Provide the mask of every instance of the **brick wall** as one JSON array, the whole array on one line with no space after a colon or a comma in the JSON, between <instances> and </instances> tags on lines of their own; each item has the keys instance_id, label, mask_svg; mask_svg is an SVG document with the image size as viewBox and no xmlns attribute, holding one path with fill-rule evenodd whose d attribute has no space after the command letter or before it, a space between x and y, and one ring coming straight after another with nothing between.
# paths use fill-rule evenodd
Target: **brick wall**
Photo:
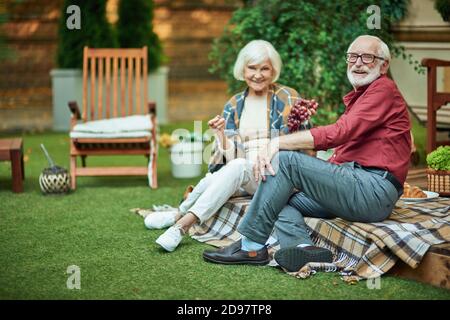
<instances>
[{"instance_id":1,"label":"brick wall","mask_svg":"<svg viewBox=\"0 0 450 320\"><path fill-rule=\"evenodd\" d=\"M179 120L206 119L220 112L227 97L225 83L207 72L210 65L208 55L213 39L219 36L240 1L220 0L155 0L154 23L155 31L162 40L165 54L168 58L169 74L169 88L168 111L169 120L174 121ZM13 51L13 60L1 61L0 76L0 131L23 130L40 130L52 128L52 103L50 70L55 67L58 21L63 0L26 0L21 2L3 1L9 16L9 21L2 26L8 47ZM108 18L113 24L117 19L117 0L109 0L107 8Z\"/></svg>"},{"instance_id":2,"label":"brick wall","mask_svg":"<svg viewBox=\"0 0 450 320\"><path fill-rule=\"evenodd\" d=\"M168 115L170 120L203 119L208 119L221 112L228 97L226 84L216 76L211 75L208 71L210 64L208 57L213 39L220 36L224 28L240 1L219 0L211 1L206 0L202 1L155 1L156 6L155 10L154 27L163 43L164 51L168 58L170 70Z\"/></svg>"},{"instance_id":3,"label":"brick wall","mask_svg":"<svg viewBox=\"0 0 450 320\"><path fill-rule=\"evenodd\" d=\"M62 1L56 0L28 0L23 2L3 1L10 20L1 27L6 39L6 43L12 54L12 59L1 62L0 73L0 120L0 131L25 129L32 130L39 130L50 128L52 123L51 100L51 81L49 72L54 66L54 55L56 51L57 27L59 11Z\"/></svg>"}]
</instances>

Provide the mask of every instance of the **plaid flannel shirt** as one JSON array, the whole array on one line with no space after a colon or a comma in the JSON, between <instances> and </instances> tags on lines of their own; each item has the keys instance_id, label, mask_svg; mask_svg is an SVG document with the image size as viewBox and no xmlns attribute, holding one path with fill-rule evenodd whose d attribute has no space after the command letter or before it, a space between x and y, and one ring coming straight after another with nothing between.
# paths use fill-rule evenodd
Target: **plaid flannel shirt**
<instances>
[{"instance_id":1,"label":"plaid flannel shirt","mask_svg":"<svg viewBox=\"0 0 450 320\"><path fill-rule=\"evenodd\" d=\"M269 138L288 133L287 119L292 107L300 97L297 91L289 87L274 83L270 85L269 90L267 108L267 129L268 127L267 137ZM234 141L236 154L238 150L243 151L243 145L239 135L239 124L245 102L245 99L248 94L248 89L235 95L225 104L223 114L226 121L225 132L226 137ZM218 171L226 162L224 155L219 149L216 142L213 147L212 154L208 168L210 172ZM308 126L303 128L309 128L309 124Z\"/></svg>"}]
</instances>

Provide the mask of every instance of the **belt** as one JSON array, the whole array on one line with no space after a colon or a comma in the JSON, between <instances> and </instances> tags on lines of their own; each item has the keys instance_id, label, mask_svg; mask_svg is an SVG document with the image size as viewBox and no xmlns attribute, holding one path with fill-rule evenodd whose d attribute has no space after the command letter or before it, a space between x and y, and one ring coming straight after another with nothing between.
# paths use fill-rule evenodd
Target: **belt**
<instances>
[{"instance_id":1,"label":"belt","mask_svg":"<svg viewBox=\"0 0 450 320\"><path fill-rule=\"evenodd\" d=\"M379 168L373 167L369 167L359 166L360 168L364 170L381 176L387 180L392 183L392 184L396 189L400 195L403 193L403 187L393 175L388 171Z\"/></svg>"}]
</instances>

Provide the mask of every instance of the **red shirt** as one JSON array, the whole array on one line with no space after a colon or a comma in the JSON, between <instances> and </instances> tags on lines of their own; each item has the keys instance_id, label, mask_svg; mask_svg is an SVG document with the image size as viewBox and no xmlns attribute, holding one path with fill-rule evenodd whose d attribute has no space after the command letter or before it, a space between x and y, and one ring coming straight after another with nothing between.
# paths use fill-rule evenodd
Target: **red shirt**
<instances>
[{"instance_id":1,"label":"red shirt","mask_svg":"<svg viewBox=\"0 0 450 320\"><path fill-rule=\"evenodd\" d=\"M334 124L312 128L311 133L314 138L314 145L316 150L326 150L330 148L336 148L334 153L329 162L339 164L354 161L363 166L379 168L390 171L402 185L406 179L409 163L411 147L410 130L411 126L406 104L395 83L390 79L383 75L368 85L360 88L347 94L343 99L346 109L344 113Z\"/></svg>"}]
</instances>

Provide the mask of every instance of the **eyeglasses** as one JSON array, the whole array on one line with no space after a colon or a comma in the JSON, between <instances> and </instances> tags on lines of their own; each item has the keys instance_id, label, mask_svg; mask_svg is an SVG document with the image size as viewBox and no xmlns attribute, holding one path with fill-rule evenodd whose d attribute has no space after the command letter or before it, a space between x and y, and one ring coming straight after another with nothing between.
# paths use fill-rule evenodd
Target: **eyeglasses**
<instances>
[{"instance_id":1,"label":"eyeglasses","mask_svg":"<svg viewBox=\"0 0 450 320\"><path fill-rule=\"evenodd\" d=\"M385 60L384 58L370 54L361 54L351 53L347 53L346 56L346 61L349 63L356 63L356 62L360 56L361 58L361 59L364 64L368 64L373 63L375 59Z\"/></svg>"}]
</instances>

